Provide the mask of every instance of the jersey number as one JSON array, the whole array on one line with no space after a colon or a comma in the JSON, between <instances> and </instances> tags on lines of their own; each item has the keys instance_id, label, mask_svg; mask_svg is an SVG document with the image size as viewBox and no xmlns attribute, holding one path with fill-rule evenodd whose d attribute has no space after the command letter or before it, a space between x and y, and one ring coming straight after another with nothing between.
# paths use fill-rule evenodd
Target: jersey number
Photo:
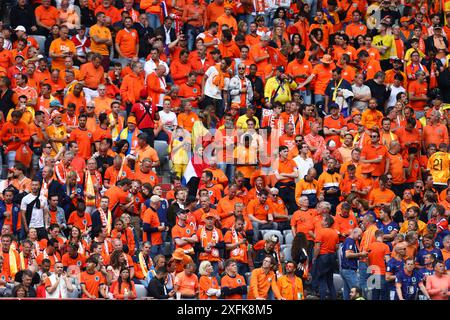
<instances>
[{"instance_id":1,"label":"jersey number","mask_svg":"<svg viewBox=\"0 0 450 320\"><path fill-rule=\"evenodd\" d=\"M435 159L433 163L433 170L438 171L442 171L442 159Z\"/></svg>"}]
</instances>

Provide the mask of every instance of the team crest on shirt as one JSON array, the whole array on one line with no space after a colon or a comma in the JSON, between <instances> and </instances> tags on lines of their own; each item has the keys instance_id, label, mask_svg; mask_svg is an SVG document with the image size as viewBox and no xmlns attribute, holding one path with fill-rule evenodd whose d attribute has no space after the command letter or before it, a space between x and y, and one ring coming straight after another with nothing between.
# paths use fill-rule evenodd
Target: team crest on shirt
<instances>
[{"instance_id":1,"label":"team crest on shirt","mask_svg":"<svg viewBox=\"0 0 450 320\"><path fill-rule=\"evenodd\" d=\"M122 176L125 176L126 174L126 172L124 170L122 173Z\"/></svg>"},{"instance_id":2,"label":"team crest on shirt","mask_svg":"<svg viewBox=\"0 0 450 320\"><path fill-rule=\"evenodd\" d=\"M137 196L135 199L135 202L139 202L139 198Z\"/></svg>"},{"instance_id":3,"label":"team crest on shirt","mask_svg":"<svg viewBox=\"0 0 450 320\"><path fill-rule=\"evenodd\" d=\"M150 180L154 181L154 176L152 176L151 175Z\"/></svg>"},{"instance_id":4,"label":"team crest on shirt","mask_svg":"<svg viewBox=\"0 0 450 320\"><path fill-rule=\"evenodd\" d=\"M3 281L7 280L6 279L6 278L3 274L1 277L2 282Z\"/></svg>"},{"instance_id":5,"label":"team crest on shirt","mask_svg":"<svg viewBox=\"0 0 450 320\"><path fill-rule=\"evenodd\" d=\"M193 94L194 92L196 95L197 91L197 88L194 88L193 90Z\"/></svg>"},{"instance_id":6,"label":"team crest on shirt","mask_svg":"<svg viewBox=\"0 0 450 320\"><path fill-rule=\"evenodd\" d=\"M267 211L269 208L270 207L266 204L264 207L264 211L265 209Z\"/></svg>"},{"instance_id":7,"label":"team crest on shirt","mask_svg":"<svg viewBox=\"0 0 450 320\"><path fill-rule=\"evenodd\" d=\"M416 278L414 277L413 276L411 280L414 284L416 282Z\"/></svg>"},{"instance_id":8,"label":"team crest on shirt","mask_svg":"<svg viewBox=\"0 0 450 320\"><path fill-rule=\"evenodd\" d=\"M353 223L353 220L350 220L349 223L351 225L353 225L354 221Z\"/></svg>"},{"instance_id":9,"label":"team crest on shirt","mask_svg":"<svg viewBox=\"0 0 450 320\"><path fill-rule=\"evenodd\" d=\"M435 242L435 247L439 248L440 244L439 242Z\"/></svg>"},{"instance_id":10,"label":"team crest on shirt","mask_svg":"<svg viewBox=\"0 0 450 320\"><path fill-rule=\"evenodd\" d=\"M214 195L213 194L213 193L210 189L208 192L209 197L210 196Z\"/></svg>"},{"instance_id":11,"label":"team crest on shirt","mask_svg":"<svg viewBox=\"0 0 450 320\"><path fill-rule=\"evenodd\" d=\"M353 245L349 245L349 249L352 250L353 249Z\"/></svg>"},{"instance_id":12,"label":"team crest on shirt","mask_svg":"<svg viewBox=\"0 0 450 320\"><path fill-rule=\"evenodd\" d=\"M240 284L242 283L241 279L237 279L237 283Z\"/></svg>"},{"instance_id":13,"label":"team crest on shirt","mask_svg":"<svg viewBox=\"0 0 450 320\"><path fill-rule=\"evenodd\" d=\"M391 226L390 226L387 228L389 232L392 231L393 227Z\"/></svg>"},{"instance_id":14,"label":"team crest on shirt","mask_svg":"<svg viewBox=\"0 0 450 320\"><path fill-rule=\"evenodd\" d=\"M81 261L77 261L77 266L80 267L81 267Z\"/></svg>"},{"instance_id":15,"label":"team crest on shirt","mask_svg":"<svg viewBox=\"0 0 450 320\"><path fill-rule=\"evenodd\" d=\"M86 225L87 223L87 222L84 218L82 221L83 225Z\"/></svg>"},{"instance_id":16,"label":"team crest on shirt","mask_svg":"<svg viewBox=\"0 0 450 320\"><path fill-rule=\"evenodd\" d=\"M79 193L81 193L81 188L77 188L76 192Z\"/></svg>"},{"instance_id":17,"label":"team crest on shirt","mask_svg":"<svg viewBox=\"0 0 450 320\"><path fill-rule=\"evenodd\" d=\"M189 229L187 229L186 232L189 236L191 232L191 230Z\"/></svg>"},{"instance_id":18,"label":"team crest on shirt","mask_svg":"<svg viewBox=\"0 0 450 320\"><path fill-rule=\"evenodd\" d=\"M96 276L95 279L95 281L99 281L100 280L98 276Z\"/></svg>"}]
</instances>

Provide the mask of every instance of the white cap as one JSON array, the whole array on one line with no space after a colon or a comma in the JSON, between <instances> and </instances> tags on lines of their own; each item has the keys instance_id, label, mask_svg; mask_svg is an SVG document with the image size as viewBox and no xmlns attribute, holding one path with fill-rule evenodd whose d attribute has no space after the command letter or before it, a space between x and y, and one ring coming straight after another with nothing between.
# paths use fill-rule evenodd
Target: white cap
<instances>
[{"instance_id":1,"label":"white cap","mask_svg":"<svg viewBox=\"0 0 450 320\"><path fill-rule=\"evenodd\" d=\"M13 30L15 31L19 31L26 32L26 30L24 26L20 25L18 26Z\"/></svg>"},{"instance_id":2,"label":"white cap","mask_svg":"<svg viewBox=\"0 0 450 320\"><path fill-rule=\"evenodd\" d=\"M160 202L161 200L161 198L157 195L153 195L150 199L151 202L153 203Z\"/></svg>"}]
</instances>

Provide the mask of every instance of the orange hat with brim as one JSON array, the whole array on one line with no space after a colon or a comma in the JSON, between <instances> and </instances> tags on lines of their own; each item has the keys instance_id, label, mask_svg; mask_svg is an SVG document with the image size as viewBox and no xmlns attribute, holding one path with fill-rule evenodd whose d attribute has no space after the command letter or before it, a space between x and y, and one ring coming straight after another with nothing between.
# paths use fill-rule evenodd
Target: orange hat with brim
<instances>
[{"instance_id":1,"label":"orange hat with brim","mask_svg":"<svg viewBox=\"0 0 450 320\"><path fill-rule=\"evenodd\" d=\"M233 9L233 5L228 3L227 2L224 6L224 10L225 9L229 8L227 9Z\"/></svg>"},{"instance_id":2,"label":"orange hat with brim","mask_svg":"<svg viewBox=\"0 0 450 320\"><path fill-rule=\"evenodd\" d=\"M129 118L128 116L127 123L131 123L137 125L137 122L135 117L134 116L130 116Z\"/></svg>"},{"instance_id":3,"label":"orange hat with brim","mask_svg":"<svg viewBox=\"0 0 450 320\"><path fill-rule=\"evenodd\" d=\"M177 249L173 252L172 257L176 260L183 260L184 256L185 256L184 251L182 248L179 248Z\"/></svg>"},{"instance_id":4,"label":"orange hat with brim","mask_svg":"<svg viewBox=\"0 0 450 320\"><path fill-rule=\"evenodd\" d=\"M202 216L202 219L205 220L209 218L212 218L217 219L217 217L214 213L210 211L210 212L207 213Z\"/></svg>"},{"instance_id":5,"label":"orange hat with brim","mask_svg":"<svg viewBox=\"0 0 450 320\"><path fill-rule=\"evenodd\" d=\"M351 112L351 116L360 115L361 115L361 112L357 109L355 109Z\"/></svg>"}]
</instances>

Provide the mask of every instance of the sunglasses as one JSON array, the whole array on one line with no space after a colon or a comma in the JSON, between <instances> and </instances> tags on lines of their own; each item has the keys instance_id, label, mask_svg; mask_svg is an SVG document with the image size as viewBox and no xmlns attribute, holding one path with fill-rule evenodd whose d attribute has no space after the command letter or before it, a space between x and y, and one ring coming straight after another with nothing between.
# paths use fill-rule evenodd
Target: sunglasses
<instances>
[{"instance_id":1,"label":"sunglasses","mask_svg":"<svg viewBox=\"0 0 450 320\"><path fill-rule=\"evenodd\" d=\"M378 135L372 135L371 138L378 138Z\"/></svg>"},{"instance_id":2,"label":"sunglasses","mask_svg":"<svg viewBox=\"0 0 450 320\"><path fill-rule=\"evenodd\" d=\"M300 143L304 141L301 140L295 140L296 143Z\"/></svg>"}]
</instances>

